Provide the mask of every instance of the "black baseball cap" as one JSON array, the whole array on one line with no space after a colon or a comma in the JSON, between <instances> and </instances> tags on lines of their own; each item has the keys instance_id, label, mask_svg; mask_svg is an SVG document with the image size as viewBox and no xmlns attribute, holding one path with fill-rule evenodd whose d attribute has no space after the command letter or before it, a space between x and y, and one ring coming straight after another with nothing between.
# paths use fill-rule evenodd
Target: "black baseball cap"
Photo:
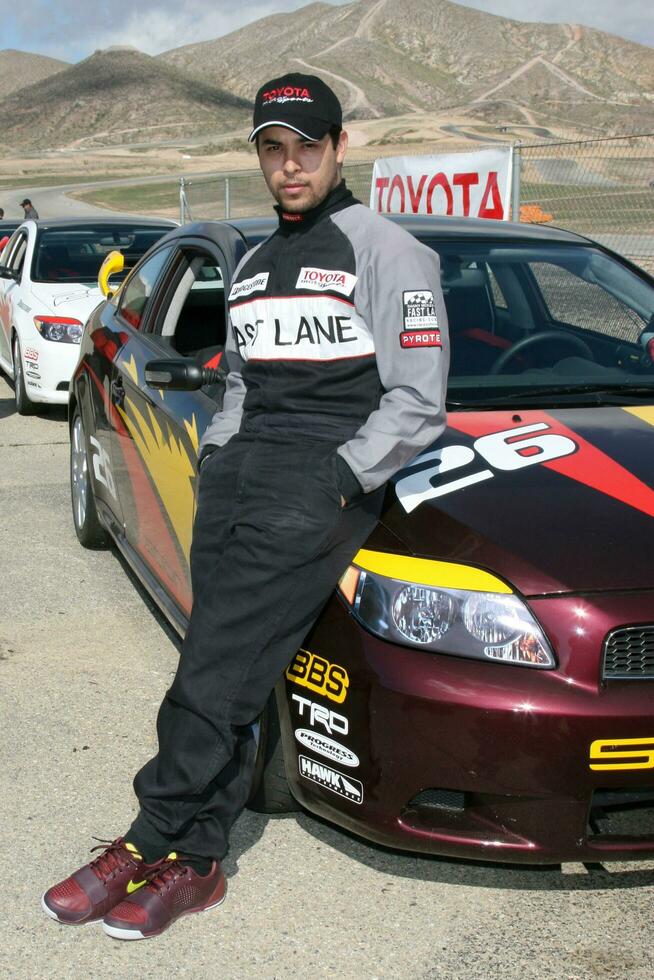
<instances>
[{"instance_id":1,"label":"black baseball cap","mask_svg":"<svg viewBox=\"0 0 654 980\"><path fill-rule=\"evenodd\" d=\"M26 198L22 201L21 201L19 206L31 205L31 200L27 198Z\"/></svg>"},{"instance_id":2,"label":"black baseball cap","mask_svg":"<svg viewBox=\"0 0 654 980\"><path fill-rule=\"evenodd\" d=\"M267 82L259 89L256 96L253 117L253 128L248 141L253 142L258 132L265 127L276 125L286 127L311 140L320 140L332 126L342 127L342 109L336 94L319 77L300 73L290 73Z\"/></svg>"}]
</instances>

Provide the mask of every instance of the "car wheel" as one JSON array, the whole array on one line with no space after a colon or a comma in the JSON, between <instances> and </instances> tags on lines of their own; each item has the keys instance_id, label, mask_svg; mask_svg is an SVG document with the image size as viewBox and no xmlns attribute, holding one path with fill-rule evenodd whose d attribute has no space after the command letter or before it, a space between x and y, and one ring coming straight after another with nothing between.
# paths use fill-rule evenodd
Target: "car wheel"
<instances>
[{"instance_id":1,"label":"car wheel","mask_svg":"<svg viewBox=\"0 0 654 980\"><path fill-rule=\"evenodd\" d=\"M251 794L247 804L248 809L262 813L281 813L292 812L302 809L291 794L287 778L283 754L279 718L274 689L259 721L259 735L257 757Z\"/></svg>"},{"instance_id":2,"label":"car wheel","mask_svg":"<svg viewBox=\"0 0 654 980\"><path fill-rule=\"evenodd\" d=\"M85 435L80 410L76 407L73 418L70 436L70 478L72 507L75 530L79 541L85 548L96 549L107 547L109 542L107 533L99 521L89 469Z\"/></svg>"},{"instance_id":3,"label":"car wheel","mask_svg":"<svg viewBox=\"0 0 654 980\"><path fill-rule=\"evenodd\" d=\"M30 398L27 392L23 370L22 355L19 338L15 335L12 346L13 360L14 382L15 399L17 414L24 416L34 414L37 410L37 406Z\"/></svg>"}]
</instances>

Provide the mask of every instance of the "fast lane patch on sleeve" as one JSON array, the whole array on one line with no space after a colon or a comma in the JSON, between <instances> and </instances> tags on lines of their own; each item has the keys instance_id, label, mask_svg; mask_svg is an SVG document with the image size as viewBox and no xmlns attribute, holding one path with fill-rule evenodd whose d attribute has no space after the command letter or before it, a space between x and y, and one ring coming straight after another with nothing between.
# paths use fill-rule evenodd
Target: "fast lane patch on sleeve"
<instances>
[{"instance_id":1,"label":"fast lane patch on sleeve","mask_svg":"<svg viewBox=\"0 0 654 980\"><path fill-rule=\"evenodd\" d=\"M441 336L436 311L433 292L428 290L403 291L403 329L400 335L400 344L402 348L433 347L441 347Z\"/></svg>"},{"instance_id":2,"label":"fast lane patch on sleeve","mask_svg":"<svg viewBox=\"0 0 654 980\"><path fill-rule=\"evenodd\" d=\"M405 331L424 330L439 330L433 292L428 290L403 291L403 315Z\"/></svg>"}]
</instances>

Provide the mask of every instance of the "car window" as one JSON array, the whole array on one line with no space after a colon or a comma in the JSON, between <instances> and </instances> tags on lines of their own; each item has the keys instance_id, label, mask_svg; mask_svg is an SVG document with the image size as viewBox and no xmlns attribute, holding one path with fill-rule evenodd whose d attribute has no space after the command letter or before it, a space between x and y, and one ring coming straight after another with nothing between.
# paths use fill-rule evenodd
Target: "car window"
<instances>
[{"instance_id":1,"label":"car window","mask_svg":"<svg viewBox=\"0 0 654 980\"><path fill-rule=\"evenodd\" d=\"M20 231L8 245L7 250L7 265L9 269L18 274L22 272L26 252L27 248L28 238L27 232Z\"/></svg>"},{"instance_id":2,"label":"car window","mask_svg":"<svg viewBox=\"0 0 654 980\"><path fill-rule=\"evenodd\" d=\"M224 348L226 333L225 286L221 266L214 256L196 249L187 249L182 252L181 276L177 282L160 325L156 328L176 352L182 355L198 358L204 363L211 360Z\"/></svg>"},{"instance_id":3,"label":"car window","mask_svg":"<svg viewBox=\"0 0 654 980\"><path fill-rule=\"evenodd\" d=\"M646 319L623 302L609 293L605 287L596 282L585 281L573 271L560 265L549 262L532 262L530 266L551 316L554 320L584 329L592 330L635 343L646 325Z\"/></svg>"},{"instance_id":4,"label":"car window","mask_svg":"<svg viewBox=\"0 0 654 980\"><path fill-rule=\"evenodd\" d=\"M120 293L119 313L128 324L138 330L141 326L148 302L153 293L160 274L166 265L173 250L173 245L161 249L134 271L125 284Z\"/></svg>"},{"instance_id":5,"label":"car window","mask_svg":"<svg viewBox=\"0 0 654 980\"><path fill-rule=\"evenodd\" d=\"M115 224L86 225L46 228L40 231L37 237L32 269L33 281L56 282L96 282L100 267L108 254L116 250L123 254L126 270L132 269L143 256L170 228L164 225L159 227L146 225L119 223Z\"/></svg>"},{"instance_id":6,"label":"car window","mask_svg":"<svg viewBox=\"0 0 654 980\"><path fill-rule=\"evenodd\" d=\"M450 240L441 242L425 241L440 254L443 293L448 316L451 345L450 400L477 402L494 398L496 391L510 397L531 389L617 385L636 387L651 386L654 399L654 286L648 276L640 276L623 261L590 245L544 243L524 244L505 242L472 243Z\"/></svg>"}]
</instances>

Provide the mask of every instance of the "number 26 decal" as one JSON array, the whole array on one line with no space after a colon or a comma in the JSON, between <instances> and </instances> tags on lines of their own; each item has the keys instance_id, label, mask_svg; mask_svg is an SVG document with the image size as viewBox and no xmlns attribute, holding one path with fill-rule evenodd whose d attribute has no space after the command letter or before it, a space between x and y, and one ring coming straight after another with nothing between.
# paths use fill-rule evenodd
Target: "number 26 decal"
<instances>
[{"instance_id":1,"label":"number 26 decal","mask_svg":"<svg viewBox=\"0 0 654 980\"><path fill-rule=\"evenodd\" d=\"M449 494L465 487L493 478L495 474L492 470L513 471L570 455L578 449L577 444L569 437L551 432L548 423L538 422L482 436L476 439L472 447L461 445L453 445L418 456L406 469L410 471L398 480L395 487L397 496L404 509L410 513L422 502ZM474 461L477 454L491 468L481 468L462 477L441 481L441 476L466 467Z\"/></svg>"}]
</instances>

